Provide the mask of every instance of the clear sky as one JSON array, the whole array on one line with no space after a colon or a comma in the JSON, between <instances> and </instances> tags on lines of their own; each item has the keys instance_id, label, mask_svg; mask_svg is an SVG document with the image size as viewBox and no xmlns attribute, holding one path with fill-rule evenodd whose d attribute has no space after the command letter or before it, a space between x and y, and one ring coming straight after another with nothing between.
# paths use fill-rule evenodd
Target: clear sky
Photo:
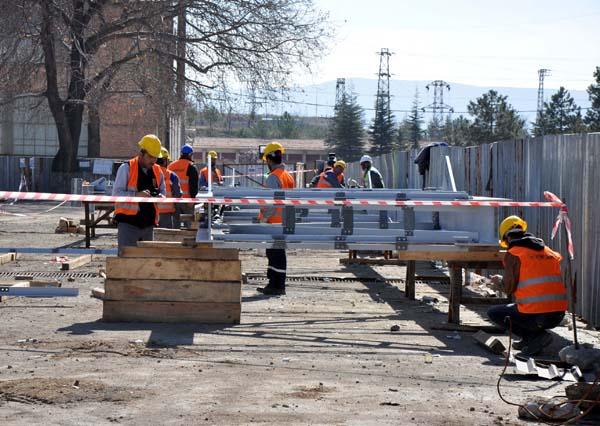
<instances>
[{"instance_id":1,"label":"clear sky","mask_svg":"<svg viewBox=\"0 0 600 426\"><path fill-rule=\"evenodd\" d=\"M330 19L337 27L336 36L327 55L314 66L314 75L301 78L296 82L302 84L316 84L339 77L352 78L376 78L378 59L376 53L382 48L389 48L394 54L389 61L393 80L428 80L441 79L451 82L485 86L537 87L537 69L542 68L552 69L551 76L546 78L546 87L555 88L563 85L569 89L585 89L591 82L595 66L600 66L600 0L402 0L314 0L316 7L330 12Z\"/></svg>"}]
</instances>

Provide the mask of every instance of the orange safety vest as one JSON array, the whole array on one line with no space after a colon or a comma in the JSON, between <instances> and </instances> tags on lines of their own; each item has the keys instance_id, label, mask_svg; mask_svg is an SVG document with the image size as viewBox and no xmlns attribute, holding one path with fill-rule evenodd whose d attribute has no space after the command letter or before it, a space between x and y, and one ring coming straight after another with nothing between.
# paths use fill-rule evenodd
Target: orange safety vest
<instances>
[{"instance_id":1,"label":"orange safety vest","mask_svg":"<svg viewBox=\"0 0 600 426\"><path fill-rule=\"evenodd\" d=\"M221 172L218 168L214 168L213 171L213 184L215 183L222 184L222 176ZM208 167L204 167L201 171L200 173L208 183Z\"/></svg>"},{"instance_id":2,"label":"orange safety vest","mask_svg":"<svg viewBox=\"0 0 600 426\"><path fill-rule=\"evenodd\" d=\"M193 162L187 159L178 159L170 164L167 169L177 174L179 181L182 194L182 198L191 198L190 191L189 182L189 178L187 174L188 169L190 165L193 165Z\"/></svg>"},{"instance_id":3,"label":"orange safety vest","mask_svg":"<svg viewBox=\"0 0 600 426\"><path fill-rule=\"evenodd\" d=\"M546 246L542 252L523 247L514 246L507 252L519 258L520 262L519 280L514 295L518 311L523 313L532 314L566 311L568 307L567 294L566 288L562 280L560 265L562 256Z\"/></svg>"},{"instance_id":4,"label":"orange safety vest","mask_svg":"<svg viewBox=\"0 0 600 426\"><path fill-rule=\"evenodd\" d=\"M326 178L326 171L325 171L320 174L320 178L316 186L318 188L332 188L332 186ZM342 185L344 177L343 173L339 175L336 175L338 182Z\"/></svg>"},{"instance_id":5,"label":"orange safety vest","mask_svg":"<svg viewBox=\"0 0 600 426\"><path fill-rule=\"evenodd\" d=\"M160 166L165 183L166 195L167 199L172 197L172 191L171 174L174 173L170 171L165 167ZM175 207L174 203L158 203L157 207L159 214L166 214L175 212Z\"/></svg>"},{"instance_id":6,"label":"orange safety vest","mask_svg":"<svg viewBox=\"0 0 600 426\"><path fill-rule=\"evenodd\" d=\"M281 189L293 189L295 186L295 181L291 174L282 168L278 168L273 170L270 174L275 175L279 181ZM267 218L267 223L274 224L278 224L282 223L282 216L283 208L276 208L275 213ZM258 220L262 222L262 220L264 217L264 209L261 210L258 216Z\"/></svg>"},{"instance_id":7,"label":"orange safety vest","mask_svg":"<svg viewBox=\"0 0 600 426\"><path fill-rule=\"evenodd\" d=\"M129 160L129 179L127 185L127 190L130 191L138 192L138 157ZM115 203L115 215L118 214L130 215L135 216L139 211L139 203L129 203ZM151 167L154 174L154 179L156 182L156 188L160 187L160 183L162 174L160 167L155 164ZM155 220L155 224L158 224L158 209L155 207L156 213Z\"/></svg>"}]
</instances>

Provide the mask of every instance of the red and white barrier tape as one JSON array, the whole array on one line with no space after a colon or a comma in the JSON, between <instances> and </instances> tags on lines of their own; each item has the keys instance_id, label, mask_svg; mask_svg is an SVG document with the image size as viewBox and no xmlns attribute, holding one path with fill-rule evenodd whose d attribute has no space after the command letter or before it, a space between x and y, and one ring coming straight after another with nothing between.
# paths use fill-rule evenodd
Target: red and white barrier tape
<instances>
[{"instance_id":1,"label":"red and white barrier tape","mask_svg":"<svg viewBox=\"0 0 600 426\"><path fill-rule=\"evenodd\" d=\"M572 225L570 220L568 216L568 208L565 203L564 205L560 199L560 198L551 192L545 190L544 195L545 199L551 202L560 202L561 204L559 213L554 223L551 235L551 239L554 239L562 222L564 223L567 234L567 249L571 260L574 260L574 246L572 238Z\"/></svg>"},{"instance_id":2,"label":"red and white barrier tape","mask_svg":"<svg viewBox=\"0 0 600 426\"><path fill-rule=\"evenodd\" d=\"M251 198L211 197L183 198L134 197L118 196L88 195L21 192L0 191L0 199L12 199L36 201L76 201L102 203L133 203L142 202L165 203L190 203L194 204L203 203L257 206L322 206L329 207L352 206L367 207L371 206L410 207L432 206L439 207L447 206L452 207L560 207L565 205L561 202L526 202L504 201L456 201L412 200L401 201L389 200L368 200L352 199L344 200L322 199L285 199Z\"/></svg>"}]
</instances>

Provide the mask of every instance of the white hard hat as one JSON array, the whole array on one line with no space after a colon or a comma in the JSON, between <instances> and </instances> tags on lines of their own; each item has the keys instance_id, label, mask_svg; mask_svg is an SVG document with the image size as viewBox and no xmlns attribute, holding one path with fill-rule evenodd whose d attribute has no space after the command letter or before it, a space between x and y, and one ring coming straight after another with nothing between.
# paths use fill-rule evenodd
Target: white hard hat
<instances>
[{"instance_id":1,"label":"white hard hat","mask_svg":"<svg viewBox=\"0 0 600 426\"><path fill-rule=\"evenodd\" d=\"M360 160L360 163L367 162L372 162L372 158L368 155L363 155Z\"/></svg>"}]
</instances>

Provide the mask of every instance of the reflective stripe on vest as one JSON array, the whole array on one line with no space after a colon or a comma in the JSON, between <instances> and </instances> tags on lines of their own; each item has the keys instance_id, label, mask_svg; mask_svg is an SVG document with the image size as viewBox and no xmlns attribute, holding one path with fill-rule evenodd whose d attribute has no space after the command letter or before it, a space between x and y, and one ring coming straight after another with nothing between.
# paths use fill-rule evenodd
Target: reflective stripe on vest
<instances>
[{"instance_id":1,"label":"reflective stripe on vest","mask_svg":"<svg viewBox=\"0 0 600 426\"><path fill-rule=\"evenodd\" d=\"M168 198L172 198L172 192L171 173L174 173L170 171L165 167L161 167L162 172L165 185L166 194L164 195ZM175 207L174 203L158 203L156 206L158 210L159 214L166 214L175 212Z\"/></svg>"},{"instance_id":2,"label":"reflective stripe on vest","mask_svg":"<svg viewBox=\"0 0 600 426\"><path fill-rule=\"evenodd\" d=\"M520 262L519 279L514 295L518 311L524 313L539 313L558 312L567 310L568 305L567 292L561 276L560 265L561 255L546 247L542 251L538 251L523 247L514 246L507 251L512 255L518 257Z\"/></svg>"},{"instance_id":3,"label":"reflective stripe on vest","mask_svg":"<svg viewBox=\"0 0 600 426\"><path fill-rule=\"evenodd\" d=\"M332 188L332 186L328 180L326 178L326 172L322 172L320 175L319 181L317 183L316 187L319 188Z\"/></svg>"},{"instance_id":4,"label":"reflective stripe on vest","mask_svg":"<svg viewBox=\"0 0 600 426\"><path fill-rule=\"evenodd\" d=\"M179 180L180 187L182 194L182 198L191 198L190 191L189 182L189 178L187 174L188 169L190 165L193 165L193 162L187 159L179 159L168 165L167 169L173 172L178 176Z\"/></svg>"},{"instance_id":5,"label":"reflective stripe on vest","mask_svg":"<svg viewBox=\"0 0 600 426\"><path fill-rule=\"evenodd\" d=\"M293 177L284 168L278 168L271 171L271 174L276 176L279 182L281 189L293 189L295 186L295 181ZM282 216L283 208L275 208L275 213L267 217L267 223L274 224L282 223ZM258 216L258 220L263 221L265 209L261 209Z\"/></svg>"},{"instance_id":6,"label":"reflective stripe on vest","mask_svg":"<svg viewBox=\"0 0 600 426\"><path fill-rule=\"evenodd\" d=\"M137 193L138 191L138 170L139 164L138 157L129 160L129 177L126 190ZM135 216L139 211L139 203L115 203L115 215L118 214L130 215ZM162 173L160 167L155 164L151 167L158 188L160 184ZM158 224L158 210L155 205L156 216L155 214L155 224Z\"/></svg>"}]
</instances>

